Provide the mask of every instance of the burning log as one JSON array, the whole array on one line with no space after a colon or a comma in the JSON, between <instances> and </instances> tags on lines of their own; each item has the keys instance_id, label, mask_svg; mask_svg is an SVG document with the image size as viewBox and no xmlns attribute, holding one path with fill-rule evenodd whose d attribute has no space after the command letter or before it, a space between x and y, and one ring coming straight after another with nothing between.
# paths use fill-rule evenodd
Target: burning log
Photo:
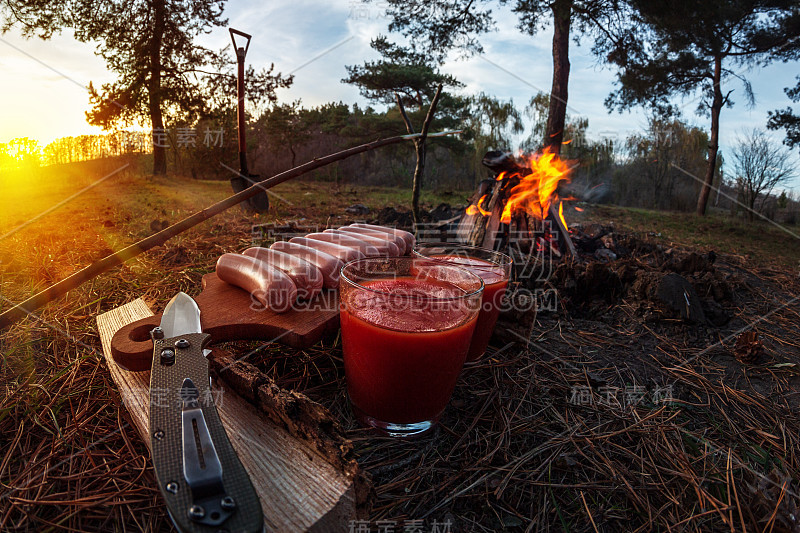
<instances>
[{"instance_id":1,"label":"burning log","mask_svg":"<svg viewBox=\"0 0 800 533\"><path fill-rule=\"evenodd\" d=\"M569 165L546 149L540 154L521 162L510 153L488 152L483 160L483 164L497 173L495 180L483 180L470 200L470 204L459 225L457 235L460 240L472 245L495 250L506 250L512 243L526 253L538 247L554 248L555 255L577 257L577 253L563 218L563 205L557 191L560 182L568 180Z\"/></svg>"},{"instance_id":2,"label":"burning log","mask_svg":"<svg viewBox=\"0 0 800 533\"><path fill-rule=\"evenodd\" d=\"M501 199L503 195L502 191L504 183L500 181L490 180L483 180L479 185L477 192L470 200L471 204L459 225L457 232L459 238L473 245L491 249L500 223L500 215L502 208Z\"/></svg>"},{"instance_id":3,"label":"burning log","mask_svg":"<svg viewBox=\"0 0 800 533\"><path fill-rule=\"evenodd\" d=\"M559 246L559 250L567 251L571 257L577 257L577 251L570 237L569 232L562 215L561 209L563 204L559 202L559 208L557 212L554 204L551 204L549 208L548 220L552 221L557 227L556 235Z\"/></svg>"}]
</instances>

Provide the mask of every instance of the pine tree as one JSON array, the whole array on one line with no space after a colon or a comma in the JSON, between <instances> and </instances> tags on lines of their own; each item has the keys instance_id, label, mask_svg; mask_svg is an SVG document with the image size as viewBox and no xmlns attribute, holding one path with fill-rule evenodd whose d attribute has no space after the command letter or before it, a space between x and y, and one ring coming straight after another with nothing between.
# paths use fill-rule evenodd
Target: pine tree
<instances>
[{"instance_id":1,"label":"pine tree","mask_svg":"<svg viewBox=\"0 0 800 533\"><path fill-rule=\"evenodd\" d=\"M783 50L794 45L800 36L800 11L795 0L731 0L699 3L695 0L673 0L661 2L646 0L628 0L629 13L618 27L609 27L594 49L610 62L618 66L617 89L606 102L608 107L622 110L638 105L644 105L669 114L673 109L673 96L690 96L698 92L703 96L699 109L710 114L710 133L706 171L696 210L698 215L704 215L715 174L719 141L721 108L734 105L727 84L736 78L743 82L746 98L752 102L753 98L749 83L740 73L743 67L766 64L780 56Z\"/></svg>"},{"instance_id":2,"label":"pine tree","mask_svg":"<svg viewBox=\"0 0 800 533\"><path fill-rule=\"evenodd\" d=\"M173 121L186 121L188 117L209 112L209 91L203 88L214 84L203 83L203 66L223 63L220 55L195 43L194 38L228 22L222 16L225 0L108 0L101 2L86 0L7 0L0 4L0 12L4 15L3 32L18 26L26 37L35 36L46 39L64 29L72 29L77 40L97 44L97 53L117 76L116 80L99 88L89 85L91 108L86 114L88 122L106 129L119 125L150 123L153 139L153 174L166 173L165 116ZM260 73L274 92L274 87L290 85L291 79L272 74L271 70Z\"/></svg>"}]
</instances>

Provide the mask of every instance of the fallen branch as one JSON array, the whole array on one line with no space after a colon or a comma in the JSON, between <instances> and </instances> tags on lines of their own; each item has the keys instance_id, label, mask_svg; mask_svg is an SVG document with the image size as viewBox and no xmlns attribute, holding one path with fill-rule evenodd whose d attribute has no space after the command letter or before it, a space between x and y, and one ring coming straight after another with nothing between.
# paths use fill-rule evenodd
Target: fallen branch
<instances>
[{"instance_id":1,"label":"fallen branch","mask_svg":"<svg viewBox=\"0 0 800 533\"><path fill-rule=\"evenodd\" d=\"M101 274L144 252L161 245L171 238L248 199L262 191L326 165L366 151L408 140L415 140L425 134L421 133L385 138L337 152L314 160L261 181L240 192L197 212L167 228L101 259L0 314L0 329L7 327L37 309ZM427 135L427 137L439 137L459 133L459 131L445 131Z\"/></svg>"}]
</instances>

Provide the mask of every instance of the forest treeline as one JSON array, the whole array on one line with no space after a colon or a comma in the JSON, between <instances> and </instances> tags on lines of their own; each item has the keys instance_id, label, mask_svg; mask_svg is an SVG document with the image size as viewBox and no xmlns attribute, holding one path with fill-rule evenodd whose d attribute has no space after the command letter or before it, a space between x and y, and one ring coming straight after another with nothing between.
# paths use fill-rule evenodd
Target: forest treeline
<instances>
[{"instance_id":1,"label":"forest treeline","mask_svg":"<svg viewBox=\"0 0 800 533\"><path fill-rule=\"evenodd\" d=\"M342 81L356 86L371 107L333 103L314 108L278 100L277 89L290 89L294 78L269 68L247 68L246 93L250 170L266 176L353 144L405 131L421 130L427 116L435 116L431 130L463 129L462 136L373 151L318 172L314 177L342 183L413 184L412 207L416 215L420 187L469 189L486 174L479 161L488 149L550 150L578 163L572 185L575 196L630 205L705 213L708 207L739 206L752 216L765 214L774 205L796 206L791 198L777 193L796 175L785 148L770 140L762 130L744 131L729 154L720 152L721 115L736 103L731 96L752 104L755 98L746 75L771 63L800 60L800 8L795 0L726 0L717 2L625 0L520 0L513 2L486 0L387 0L381 3L391 33L399 42L378 34L370 44L380 59L346 66L348 76ZM54 163L140 151L151 152L153 174L187 173L200 178L221 178L238 169L235 145L235 56L230 47L216 51L203 46L199 37L227 24L224 0L166 2L162 0L56 1L7 0L0 2L1 30L18 29L23 36L46 39L67 29L79 41L93 43L115 79L98 87L90 83L87 121L115 134L64 138L43 147L25 138L0 146L0 166L20 163ZM449 53L464 56L483 53L482 36L499 28L498 13L507 8L518 19L515 30L531 36L552 30L552 85L548 94L535 94L523 109L485 94L462 95L463 83L440 70ZM614 85L604 104L611 112L643 107L650 117L643 131L627 138L587 139L588 118L568 116L571 42L586 41L598 62L614 72ZM792 107L770 111L763 126L784 132L787 147L800 147L800 117ZM681 100L695 102L704 127L688 123L675 104ZM140 143L128 128L135 124L147 129L150 142ZM800 103L800 78L797 86L784 89L790 101Z\"/></svg>"},{"instance_id":2,"label":"forest treeline","mask_svg":"<svg viewBox=\"0 0 800 533\"><path fill-rule=\"evenodd\" d=\"M574 164L569 192L579 200L627 206L690 212L694 209L707 159L708 136L703 130L680 119L651 116L645 128L625 138L608 137L596 140L587 137L588 118L567 116L561 156ZM252 169L262 177L271 176L319 156L403 131L403 122L396 105L384 111L336 102L308 109L296 103L272 106L250 121L248 147ZM469 191L492 173L480 163L485 153L492 149L533 151L547 116L548 97L540 92L521 110L511 102L501 102L485 95L468 98L456 106L458 113L445 114L434 121L435 129L462 129L464 133L429 143L425 187L439 191ZM206 118L192 125L180 124L165 128L156 140L165 146L170 171L200 179L227 179L234 175L238 162L235 114L229 112ZM103 135L88 135L60 138L42 147L31 139L16 139L0 146L0 167L55 165L130 154L152 154L150 131L118 131ZM315 171L306 179L330 182L343 186L353 184L410 187L416 159L410 145L399 144L368 152ZM742 212L749 201L747 183L735 173L737 151L753 144L743 139L730 156L722 154L718 162L711 208L732 213ZM800 199L790 191L761 189L751 205L757 213L785 223L796 223Z\"/></svg>"}]
</instances>

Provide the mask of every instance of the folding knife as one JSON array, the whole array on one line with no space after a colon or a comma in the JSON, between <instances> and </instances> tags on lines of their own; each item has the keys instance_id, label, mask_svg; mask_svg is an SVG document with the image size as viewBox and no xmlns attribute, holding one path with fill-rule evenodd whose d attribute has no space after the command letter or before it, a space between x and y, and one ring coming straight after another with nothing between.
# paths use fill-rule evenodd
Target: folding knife
<instances>
[{"instance_id":1,"label":"folding knife","mask_svg":"<svg viewBox=\"0 0 800 533\"><path fill-rule=\"evenodd\" d=\"M158 483L173 522L179 531L192 533L229 532L257 532L262 530L263 518L259 499L248 475L232 446L222 425L213 400L206 356L210 352L203 347L211 336L202 333L199 308L194 300L180 291L166 306L159 326L151 331L154 347L150 383L150 409L149 424L153 462Z\"/></svg>"}]
</instances>

